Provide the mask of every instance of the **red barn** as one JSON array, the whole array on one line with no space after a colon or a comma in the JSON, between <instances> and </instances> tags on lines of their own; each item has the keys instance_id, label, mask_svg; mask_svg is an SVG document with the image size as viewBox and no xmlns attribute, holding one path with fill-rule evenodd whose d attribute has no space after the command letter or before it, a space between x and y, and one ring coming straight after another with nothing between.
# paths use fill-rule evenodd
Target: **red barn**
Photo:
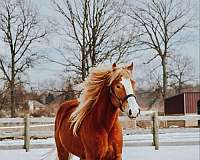
<instances>
[{"instance_id":1,"label":"red barn","mask_svg":"<svg viewBox=\"0 0 200 160\"><path fill-rule=\"evenodd\" d=\"M165 115L177 115L194 114L200 114L200 92L187 92L171 97L165 99L164 104L164 109Z\"/></svg>"}]
</instances>

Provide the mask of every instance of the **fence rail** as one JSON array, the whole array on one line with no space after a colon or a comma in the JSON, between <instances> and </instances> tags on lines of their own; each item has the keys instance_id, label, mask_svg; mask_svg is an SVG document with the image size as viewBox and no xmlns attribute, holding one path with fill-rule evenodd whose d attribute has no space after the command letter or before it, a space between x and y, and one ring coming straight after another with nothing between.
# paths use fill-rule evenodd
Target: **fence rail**
<instances>
[{"instance_id":1,"label":"fence rail","mask_svg":"<svg viewBox=\"0 0 200 160\"><path fill-rule=\"evenodd\" d=\"M167 121L180 120L184 120L195 121L200 120L200 115L186 115L182 116L158 116L158 120L161 121ZM21 124L19 123L23 124L24 122L24 118L0 118L0 125L3 124ZM50 124L54 123L55 118L48 117L36 118L31 117L30 120L30 121L32 124L37 123L41 123L39 124L43 123L47 124L50 123ZM147 115L149 114L142 116L139 117L135 120L140 121L151 121L152 119L153 112L152 115ZM123 116L119 117L119 120L122 121L131 120L126 116Z\"/></svg>"},{"instance_id":2,"label":"fence rail","mask_svg":"<svg viewBox=\"0 0 200 160\"><path fill-rule=\"evenodd\" d=\"M40 145L30 144L30 138L33 137L53 137L54 133L54 118L42 117L44 118L30 118L29 115L26 115L25 118L0 118L0 139L12 137L16 138L17 137L23 138L24 140L24 145L1 146L0 145L0 150L11 149L19 149L24 148L27 152L31 148L37 148L37 146L40 146L40 148L48 148L53 145L52 144L48 144ZM151 145L155 146L156 151L157 150L159 149L159 145L169 145L168 142L159 142L159 133L167 133L172 131L175 132L185 132L185 130L190 131L195 131L199 128L193 128L189 129L185 128L160 129L159 128L159 122L162 121L175 121L179 120L190 121L196 121L200 120L200 115L196 115L174 116L159 116L158 117L157 112L151 112L137 118L137 121L151 121L153 122L152 129L135 129L134 132L137 133L151 133L153 134L153 138L152 143L148 142L146 142L142 145L147 146L146 145L150 146ZM125 143L125 146L131 146L135 145L136 146L141 145L143 144L141 143ZM121 116L119 120L122 122L129 121L128 117ZM181 142L180 145L184 144L188 145L192 142ZM170 142L171 146L172 145L174 144Z\"/></svg>"}]
</instances>

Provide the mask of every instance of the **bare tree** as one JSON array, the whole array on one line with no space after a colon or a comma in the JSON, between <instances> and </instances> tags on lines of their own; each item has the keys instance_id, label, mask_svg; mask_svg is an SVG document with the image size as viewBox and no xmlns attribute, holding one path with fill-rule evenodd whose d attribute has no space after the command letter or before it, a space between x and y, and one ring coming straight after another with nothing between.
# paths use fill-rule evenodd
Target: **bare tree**
<instances>
[{"instance_id":1,"label":"bare tree","mask_svg":"<svg viewBox=\"0 0 200 160\"><path fill-rule=\"evenodd\" d=\"M169 69L168 73L169 77L169 86L173 88L174 89L176 93L181 93L181 92L185 85L189 82L194 82L195 80L194 69L193 71L192 61L190 57L180 55L175 55L172 59L170 64L169 62Z\"/></svg>"},{"instance_id":2,"label":"bare tree","mask_svg":"<svg viewBox=\"0 0 200 160\"><path fill-rule=\"evenodd\" d=\"M28 68L32 67L34 62L36 61L38 57L36 53L31 51L31 46L46 36L46 31L40 27L38 17L38 11L34 9L30 2L31 1L19 0L0 0L0 37L3 43L7 49L4 50L5 54L0 54L0 69L4 75L4 79L8 82L10 91L11 115L13 118L15 115L15 87L18 83L18 79L22 73L24 73Z\"/></svg>"},{"instance_id":3,"label":"bare tree","mask_svg":"<svg viewBox=\"0 0 200 160\"><path fill-rule=\"evenodd\" d=\"M59 3L58 1L53 0L54 7L55 7L57 12L65 18L66 24L64 29L66 36L68 39L68 52L71 49L73 55L71 59L67 57L62 53L61 53L67 63L68 68L67 69L69 72L71 67L77 74L81 75L82 80L84 80L88 73L90 68L104 62L109 59L111 62L114 57L114 61L120 61L124 56L129 48L132 44L134 39L136 36L130 33L125 35L125 31L126 25L122 24L121 22L123 15L119 11L122 4L117 3L113 1L107 0L83 0L77 1L63 0Z\"/></svg>"},{"instance_id":4,"label":"bare tree","mask_svg":"<svg viewBox=\"0 0 200 160\"><path fill-rule=\"evenodd\" d=\"M140 1L139 7L135 7L131 9L131 11L127 13L130 18L135 22L137 22L140 28L143 35L140 40L141 45L145 46L145 49L149 49L153 54L152 58L145 63L147 64L151 62L158 57L160 59L160 63L162 67L162 97L165 98L166 96L168 81L168 76L167 61L170 56L172 52L173 46L179 42L180 42L178 35L188 27L192 19L190 18L189 11L189 5L185 1L177 0L149 0L145 1Z\"/></svg>"}]
</instances>

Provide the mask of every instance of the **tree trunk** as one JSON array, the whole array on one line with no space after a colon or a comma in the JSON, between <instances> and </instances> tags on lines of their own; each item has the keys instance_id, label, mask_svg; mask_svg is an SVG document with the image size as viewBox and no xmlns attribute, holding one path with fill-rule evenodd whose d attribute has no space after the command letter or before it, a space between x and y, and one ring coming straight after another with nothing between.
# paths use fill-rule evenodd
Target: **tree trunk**
<instances>
[{"instance_id":1,"label":"tree trunk","mask_svg":"<svg viewBox=\"0 0 200 160\"><path fill-rule=\"evenodd\" d=\"M82 81L84 81L86 77L86 59L87 61L86 57L87 59L86 54L87 54L86 51L86 43L85 41L86 33L85 29L86 31L86 27L87 11L87 1L84 1L84 18L82 26L82 48L81 46L82 57L81 62L82 60L81 64L82 62Z\"/></svg>"},{"instance_id":2,"label":"tree trunk","mask_svg":"<svg viewBox=\"0 0 200 160\"><path fill-rule=\"evenodd\" d=\"M166 57L163 57L162 59L162 63L163 77L163 89L162 93L163 101L166 97L167 87L167 72L166 61Z\"/></svg>"},{"instance_id":3,"label":"tree trunk","mask_svg":"<svg viewBox=\"0 0 200 160\"><path fill-rule=\"evenodd\" d=\"M81 62L82 60L81 65L82 65L81 68L82 66L81 70L83 71L81 71L82 73L81 77L82 75L82 81L84 81L86 77L86 60L85 49L82 49L82 57Z\"/></svg>"},{"instance_id":4,"label":"tree trunk","mask_svg":"<svg viewBox=\"0 0 200 160\"><path fill-rule=\"evenodd\" d=\"M10 94L11 108L11 117L15 117L16 116L15 109L15 60L14 62L15 58L14 55L15 55L13 51L11 54L12 55L11 64L11 74L10 89Z\"/></svg>"},{"instance_id":5,"label":"tree trunk","mask_svg":"<svg viewBox=\"0 0 200 160\"><path fill-rule=\"evenodd\" d=\"M92 52L91 50L92 54L91 52L92 56L92 60L91 58L92 63L92 67L96 66L96 55L97 57L96 48L96 43L97 37L95 36L97 36L96 32L96 28L95 26L92 30Z\"/></svg>"},{"instance_id":6,"label":"tree trunk","mask_svg":"<svg viewBox=\"0 0 200 160\"><path fill-rule=\"evenodd\" d=\"M10 103L11 107L11 115L12 119L14 117L16 117L15 108L15 87L13 83L14 82L11 82L10 87L10 97L11 105Z\"/></svg>"},{"instance_id":7,"label":"tree trunk","mask_svg":"<svg viewBox=\"0 0 200 160\"><path fill-rule=\"evenodd\" d=\"M182 89L181 77L178 81L178 94L180 94Z\"/></svg>"}]
</instances>

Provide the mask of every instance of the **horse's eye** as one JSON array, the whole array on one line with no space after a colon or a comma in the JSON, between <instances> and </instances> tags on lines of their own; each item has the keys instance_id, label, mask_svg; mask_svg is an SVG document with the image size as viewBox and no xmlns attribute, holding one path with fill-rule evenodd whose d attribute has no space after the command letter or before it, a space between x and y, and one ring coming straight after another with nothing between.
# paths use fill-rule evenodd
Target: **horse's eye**
<instances>
[{"instance_id":1,"label":"horse's eye","mask_svg":"<svg viewBox=\"0 0 200 160\"><path fill-rule=\"evenodd\" d=\"M117 86L118 90L120 87L118 84Z\"/></svg>"}]
</instances>

